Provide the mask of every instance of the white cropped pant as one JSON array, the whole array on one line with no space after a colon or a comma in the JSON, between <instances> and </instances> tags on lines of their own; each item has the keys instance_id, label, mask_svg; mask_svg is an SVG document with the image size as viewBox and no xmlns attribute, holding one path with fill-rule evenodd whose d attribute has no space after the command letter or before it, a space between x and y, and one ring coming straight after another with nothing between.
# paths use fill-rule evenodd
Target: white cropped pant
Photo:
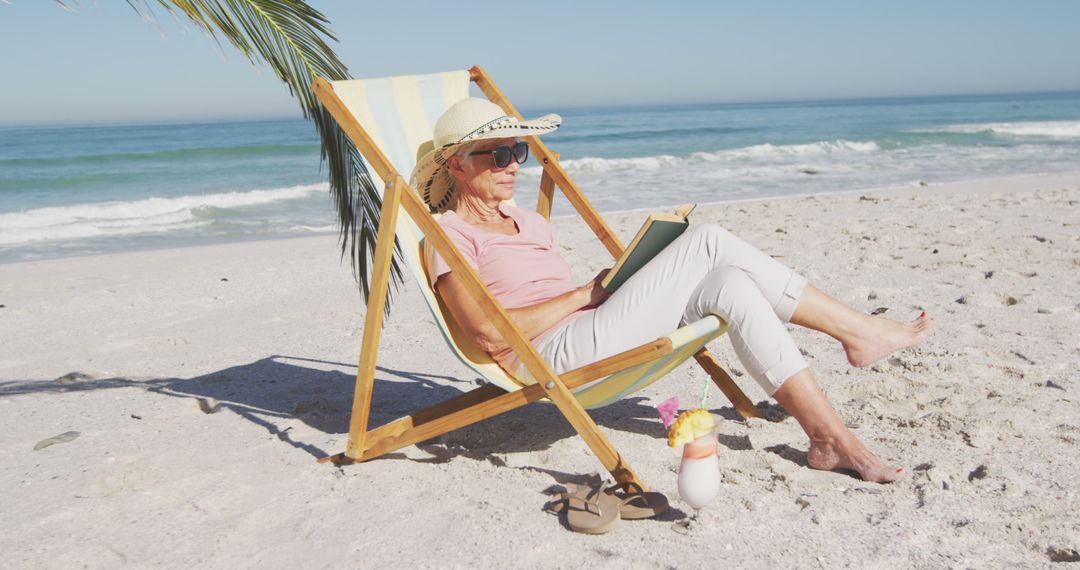
<instances>
[{"instance_id":1,"label":"white cropped pant","mask_svg":"<svg viewBox=\"0 0 1080 570\"><path fill-rule=\"evenodd\" d=\"M728 334L737 355L746 370L770 396L792 375L808 366L784 325L791 320L807 279L716 224L694 225L626 282L598 308L544 335L536 344L540 355L559 373L582 366L653 340L669 333L683 323L691 323L711 313L729 324Z\"/></svg>"}]
</instances>

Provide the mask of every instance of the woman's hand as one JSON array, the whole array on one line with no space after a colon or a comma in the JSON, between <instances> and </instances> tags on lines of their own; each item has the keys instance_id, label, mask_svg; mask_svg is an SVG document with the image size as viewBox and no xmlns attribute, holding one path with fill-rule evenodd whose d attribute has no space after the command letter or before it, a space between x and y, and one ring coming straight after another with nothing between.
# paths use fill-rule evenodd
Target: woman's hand
<instances>
[{"instance_id":1,"label":"woman's hand","mask_svg":"<svg viewBox=\"0 0 1080 570\"><path fill-rule=\"evenodd\" d=\"M601 305L611 295L601 285L602 280L610 272L610 268L601 271L594 279L579 288L587 300L585 307L595 307Z\"/></svg>"}]
</instances>

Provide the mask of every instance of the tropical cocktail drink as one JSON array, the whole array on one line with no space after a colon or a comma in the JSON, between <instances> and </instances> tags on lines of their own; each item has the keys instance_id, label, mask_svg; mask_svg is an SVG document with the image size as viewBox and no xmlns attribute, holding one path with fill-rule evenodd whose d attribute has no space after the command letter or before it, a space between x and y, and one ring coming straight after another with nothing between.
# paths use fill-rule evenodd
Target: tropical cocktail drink
<instances>
[{"instance_id":1,"label":"tropical cocktail drink","mask_svg":"<svg viewBox=\"0 0 1080 570\"><path fill-rule=\"evenodd\" d=\"M720 486L720 477L717 452L717 438L713 431L684 445L678 480L678 490L681 497L688 505L697 510L702 508L717 496Z\"/></svg>"},{"instance_id":2,"label":"tropical cocktail drink","mask_svg":"<svg viewBox=\"0 0 1080 570\"><path fill-rule=\"evenodd\" d=\"M678 486L680 495L686 503L696 510L701 508L713 499L719 493L720 477L717 450L716 422L714 416L706 410L701 408L683 412L669 428L668 443L671 447L683 446L683 453L679 471Z\"/></svg>"}]
</instances>

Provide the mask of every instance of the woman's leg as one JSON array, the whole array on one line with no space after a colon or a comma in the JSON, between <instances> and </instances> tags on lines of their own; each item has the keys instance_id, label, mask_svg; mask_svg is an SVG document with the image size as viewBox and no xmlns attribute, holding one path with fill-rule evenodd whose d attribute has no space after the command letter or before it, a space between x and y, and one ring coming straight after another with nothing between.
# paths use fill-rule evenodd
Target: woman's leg
<instances>
[{"instance_id":1,"label":"woman's leg","mask_svg":"<svg viewBox=\"0 0 1080 570\"><path fill-rule=\"evenodd\" d=\"M728 324L732 345L744 367L766 392L797 420L809 437L808 463L812 468L826 470L847 469L856 470L865 481L888 482L903 476L903 470L883 463L863 446L843 423L818 385L786 329L777 316L770 311L767 303L752 280L739 269L723 267L710 272L695 291L688 304L684 317L688 322L709 313L721 316ZM802 308L810 289L808 288L795 314Z\"/></svg>"},{"instance_id":2,"label":"woman's leg","mask_svg":"<svg viewBox=\"0 0 1080 570\"><path fill-rule=\"evenodd\" d=\"M780 354L776 339L789 338L781 322L788 320L796 308L805 279L715 224L704 224L691 228L639 271L597 309L538 339L537 347L541 354L559 372L584 365L653 340L674 330L682 321L689 322L709 313L705 311L692 318L685 318L684 314L692 295L710 272L726 266L745 289L748 283L754 299L764 304L776 334L760 336L771 340L770 348L757 351L762 357L770 353ZM778 384L780 378L764 385L770 395ZM734 308L739 305L736 296L732 296ZM791 342L789 352L799 353Z\"/></svg>"},{"instance_id":3,"label":"woman's leg","mask_svg":"<svg viewBox=\"0 0 1080 570\"><path fill-rule=\"evenodd\" d=\"M807 460L810 467L823 470L844 469L855 470L863 480L875 482L890 482L906 476L902 468L884 464L865 447L843 423L816 382L810 370L806 368L787 379L773 395L777 402L797 420L810 438Z\"/></svg>"},{"instance_id":4,"label":"woman's leg","mask_svg":"<svg viewBox=\"0 0 1080 570\"><path fill-rule=\"evenodd\" d=\"M709 314L721 317L728 324L728 336L737 355L744 368L769 396L773 395L786 379L808 367L785 325L752 279L743 271L735 267L719 267L711 271L703 278L686 303L683 318L684 322L693 322Z\"/></svg>"},{"instance_id":5,"label":"woman's leg","mask_svg":"<svg viewBox=\"0 0 1080 570\"><path fill-rule=\"evenodd\" d=\"M716 225L704 224L693 229L707 237L703 242L712 267L727 266L736 267L745 272L760 290L781 320L826 333L842 343L850 364L858 367L867 366L885 355L919 344L933 329L933 317L925 314L910 323L901 323L882 317L867 315L854 310L822 292L793 271L747 242Z\"/></svg>"},{"instance_id":6,"label":"woman's leg","mask_svg":"<svg viewBox=\"0 0 1080 570\"><path fill-rule=\"evenodd\" d=\"M693 322L707 315L716 315L728 323L730 340L743 366L770 397L789 376L808 366L784 325L782 315L795 311L798 297L791 294L801 292L805 280L770 257L751 248L718 226L705 225L693 228L673 243L632 277L613 295L594 311L568 323L537 340L537 349L558 373L570 370L643 344L670 332L681 322ZM771 298L762 291L763 284L772 292ZM744 268L751 268L757 277L751 276Z\"/></svg>"},{"instance_id":7,"label":"woman's leg","mask_svg":"<svg viewBox=\"0 0 1080 570\"><path fill-rule=\"evenodd\" d=\"M689 322L713 313L729 322L729 336L742 363L763 389L793 415L810 437L809 464L816 469L853 468L869 481L888 481L901 473L882 465L844 426L814 380L782 321L796 311L805 281L772 258L738 244L730 248L732 235L717 228L707 226L682 237L638 273L598 309L545 336L537 345L541 354L560 373L649 341L672 330L680 320ZM770 299L762 289L762 282L773 293ZM753 267L756 279L741 267ZM732 262L732 266L715 266L721 261ZM731 255L734 250L744 255Z\"/></svg>"},{"instance_id":8,"label":"woman's leg","mask_svg":"<svg viewBox=\"0 0 1080 570\"><path fill-rule=\"evenodd\" d=\"M689 231L697 233L710 269L721 267L734 267L745 273L759 290L779 319L785 323L791 321L793 314L807 284L806 279L788 267L744 240L715 224L703 224L695 227Z\"/></svg>"},{"instance_id":9,"label":"woman's leg","mask_svg":"<svg viewBox=\"0 0 1080 570\"><path fill-rule=\"evenodd\" d=\"M829 296L812 285L807 285L791 319L792 323L825 333L842 343L850 364L859 367L868 365L889 353L916 345L932 332L935 319L925 313L911 323L901 323L884 318L860 313Z\"/></svg>"}]
</instances>

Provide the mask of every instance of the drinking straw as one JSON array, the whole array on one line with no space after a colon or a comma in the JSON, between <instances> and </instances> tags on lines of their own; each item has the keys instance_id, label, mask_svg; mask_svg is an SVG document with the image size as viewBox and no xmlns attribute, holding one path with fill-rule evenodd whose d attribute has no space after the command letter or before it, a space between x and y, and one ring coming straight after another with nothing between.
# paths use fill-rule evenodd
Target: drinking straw
<instances>
[{"instance_id":1,"label":"drinking straw","mask_svg":"<svg viewBox=\"0 0 1080 570\"><path fill-rule=\"evenodd\" d=\"M704 388L701 399L700 406L701 409L706 409L706 403L708 395L709 390L709 386L711 379L707 376L704 383Z\"/></svg>"}]
</instances>

